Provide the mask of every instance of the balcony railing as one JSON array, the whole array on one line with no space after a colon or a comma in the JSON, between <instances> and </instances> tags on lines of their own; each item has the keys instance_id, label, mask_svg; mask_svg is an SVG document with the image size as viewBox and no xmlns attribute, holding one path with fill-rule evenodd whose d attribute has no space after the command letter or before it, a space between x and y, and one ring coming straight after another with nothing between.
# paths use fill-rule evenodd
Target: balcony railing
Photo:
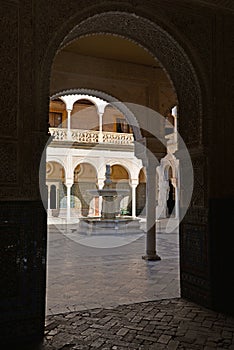
<instances>
[{"instance_id":1,"label":"balcony railing","mask_svg":"<svg viewBox=\"0 0 234 350\"><path fill-rule=\"evenodd\" d=\"M70 130L62 128L49 128L49 132L53 137L53 141L69 141L81 143L101 143L99 142L110 144L133 145L134 139L133 134L127 133L105 132L96 131L88 130L72 129Z\"/></svg>"}]
</instances>

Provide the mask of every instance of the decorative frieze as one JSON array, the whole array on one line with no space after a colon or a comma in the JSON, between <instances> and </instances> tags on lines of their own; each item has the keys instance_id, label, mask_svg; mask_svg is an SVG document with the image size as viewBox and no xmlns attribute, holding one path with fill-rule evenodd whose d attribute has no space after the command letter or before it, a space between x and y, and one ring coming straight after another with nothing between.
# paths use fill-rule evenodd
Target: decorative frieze
<instances>
[{"instance_id":1,"label":"decorative frieze","mask_svg":"<svg viewBox=\"0 0 234 350\"><path fill-rule=\"evenodd\" d=\"M192 160L194 175L194 185L193 194L191 202L191 205L197 207L195 206L204 207L205 205L205 198L208 197L204 195L207 190L207 188L205 188L205 163L204 158L203 156L199 156L197 157L193 157Z\"/></svg>"},{"instance_id":2,"label":"decorative frieze","mask_svg":"<svg viewBox=\"0 0 234 350\"><path fill-rule=\"evenodd\" d=\"M181 241L180 241L183 252L181 259L181 263L185 271L188 270L195 269L197 273L199 271L203 275L207 268L208 257L207 242L207 226L196 223L196 224L187 223L183 223L181 229L182 227L181 234Z\"/></svg>"}]
</instances>

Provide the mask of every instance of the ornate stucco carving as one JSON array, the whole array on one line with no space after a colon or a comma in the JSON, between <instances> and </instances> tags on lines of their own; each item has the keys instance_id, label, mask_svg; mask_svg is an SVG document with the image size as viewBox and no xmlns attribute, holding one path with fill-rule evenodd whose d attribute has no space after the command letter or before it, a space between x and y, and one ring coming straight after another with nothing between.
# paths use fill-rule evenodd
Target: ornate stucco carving
<instances>
[{"instance_id":1,"label":"ornate stucco carving","mask_svg":"<svg viewBox=\"0 0 234 350\"><path fill-rule=\"evenodd\" d=\"M0 142L0 183L8 185L15 185L17 181L17 173L18 169L17 158L17 143L13 142L5 141L7 142Z\"/></svg>"},{"instance_id":2,"label":"ornate stucco carving","mask_svg":"<svg viewBox=\"0 0 234 350\"><path fill-rule=\"evenodd\" d=\"M9 137L17 137L17 119L18 87L18 69L19 39L18 26L19 22L18 15L18 7L15 3L10 4L3 2L1 6L0 43L1 41L0 68L1 66L0 75L0 104L1 108L0 129L0 136Z\"/></svg>"}]
</instances>

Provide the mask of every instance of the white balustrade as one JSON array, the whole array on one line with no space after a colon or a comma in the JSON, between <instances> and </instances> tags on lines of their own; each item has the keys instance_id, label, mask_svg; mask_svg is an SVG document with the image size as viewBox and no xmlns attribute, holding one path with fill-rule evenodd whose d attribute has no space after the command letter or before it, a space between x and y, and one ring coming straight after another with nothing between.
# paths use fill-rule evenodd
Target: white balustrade
<instances>
[{"instance_id":1,"label":"white balustrade","mask_svg":"<svg viewBox=\"0 0 234 350\"><path fill-rule=\"evenodd\" d=\"M133 134L127 133L123 133L107 132L103 132L103 142L106 143L121 144L128 145L133 144L134 139Z\"/></svg>"},{"instance_id":2,"label":"white balustrade","mask_svg":"<svg viewBox=\"0 0 234 350\"><path fill-rule=\"evenodd\" d=\"M91 131L84 130L72 129L71 132L72 141L76 142L85 143L98 143L98 136L99 132L97 131Z\"/></svg>"},{"instance_id":3,"label":"white balustrade","mask_svg":"<svg viewBox=\"0 0 234 350\"><path fill-rule=\"evenodd\" d=\"M57 141L66 141L67 139L67 129L59 128L49 128L49 132L56 142Z\"/></svg>"},{"instance_id":4,"label":"white balustrade","mask_svg":"<svg viewBox=\"0 0 234 350\"><path fill-rule=\"evenodd\" d=\"M61 128L49 128L49 132L54 139L52 140L57 141L71 141L81 143L98 143L99 141L99 131L85 130L75 129L71 129L71 139L68 138L68 136L67 129ZM134 139L133 134L127 133L106 132L102 132L103 137L102 142L111 144L132 145L134 141Z\"/></svg>"}]
</instances>

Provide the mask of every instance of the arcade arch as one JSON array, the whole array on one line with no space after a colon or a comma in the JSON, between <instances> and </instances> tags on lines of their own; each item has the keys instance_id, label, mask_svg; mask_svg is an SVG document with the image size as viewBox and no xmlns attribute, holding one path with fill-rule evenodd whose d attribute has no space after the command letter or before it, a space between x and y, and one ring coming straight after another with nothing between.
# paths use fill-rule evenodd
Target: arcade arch
<instances>
[{"instance_id":1,"label":"arcade arch","mask_svg":"<svg viewBox=\"0 0 234 350\"><path fill-rule=\"evenodd\" d=\"M66 194L64 193L66 192L65 187L65 179L66 175L65 169L61 161L51 161L50 159L50 161L46 163L46 183L48 194L48 215L51 215L58 216L61 203Z\"/></svg>"},{"instance_id":2,"label":"arcade arch","mask_svg":"<svg viewBox=\"0 0 234 350\"><path fill-rule=\"evenodd\" d=\"M146 179L145 168L141 168L138 178L138 184L136 190L136 200L137 206L136 211L136 215L139 216L139 215L144 216L146 215L146 207L145 209L146 203Z\"/></svg>"},{"instance_id":3,"label":"arcade arch","mask_svg":"<svg viewBox=\"0 0 234 350\"><path fill-rule=\"evenodd\" d=\"M74 172L74 181L71 190L71 195L77 198L77 205L72 208L75 208L74 213L76 217L81 216L85 216L89 215L94 216L98 211L96 198L94 198L90 195L89 190L96 189L97 187L97 173L95 167L89 163L85 162L81 162L75 167Z\"/></svg>"}]
</instances>

